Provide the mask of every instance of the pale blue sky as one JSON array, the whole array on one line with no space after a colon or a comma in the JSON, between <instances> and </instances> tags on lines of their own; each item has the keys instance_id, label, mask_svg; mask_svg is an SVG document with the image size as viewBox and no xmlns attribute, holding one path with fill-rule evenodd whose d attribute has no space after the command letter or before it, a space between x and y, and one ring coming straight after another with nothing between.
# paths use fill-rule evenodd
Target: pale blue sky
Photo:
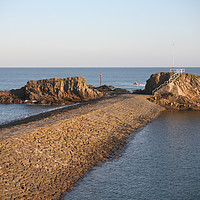
<instances>
[{"instance_id":1,"label":"pale blue sky","mask_svg":"<svg viewBox=\"0 0 200 200\"><path fill-rule=\"evenodd\" d=\"M172 50L173 42L175 45L175 65L182 66L200 66L200 0L0 0L0 66L168 66L172 65Z\"/></svg>"}]
</instances>

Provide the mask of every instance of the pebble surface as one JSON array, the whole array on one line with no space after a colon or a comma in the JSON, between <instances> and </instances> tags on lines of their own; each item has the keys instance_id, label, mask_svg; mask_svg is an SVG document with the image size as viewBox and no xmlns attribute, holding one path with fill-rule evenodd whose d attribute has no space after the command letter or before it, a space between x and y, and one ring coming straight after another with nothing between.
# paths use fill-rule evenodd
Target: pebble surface
<instances>
[{"instance_id":1,"label":"pebble surface","mask_svg":"<svg viewBox=\"0 0 200 200\"><path fill-rule=\"evenodd\" d=\"M31 121L25 124L21 124L7 128L2 128L0 131L1 150L0 167L0 199L4 200L11 199L60 199L65 192L71 189L74 184L90 170L96 165L109 158L115 152L124 146L129 135L138 128L149 122L160 114L164 109L158 105L152 103L147 100L148 96L144 95L123 94L112 98L102 99L102 100L80 106L78 108L69 110L61 113L56 112L47 118L44 118L37 121Z\"/></svg>"}]
</instances>

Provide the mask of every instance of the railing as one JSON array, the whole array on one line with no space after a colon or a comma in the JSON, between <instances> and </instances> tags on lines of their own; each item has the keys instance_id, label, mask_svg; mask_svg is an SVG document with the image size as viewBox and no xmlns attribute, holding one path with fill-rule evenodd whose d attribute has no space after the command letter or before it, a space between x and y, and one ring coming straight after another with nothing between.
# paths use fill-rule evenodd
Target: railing
<instances>
[{"instance_id":1,"label":"railing","mask_svg":"<svg viewBox=\"0 0 200 200\"><path fill-rule=\"evenodd\" d=\"M185 69L176 69L174 74L170 77L168 81L166 81L158 87L153 90L152 93L154 96L154 93L163 87L175 80L180 73L184 73L185 71Z\"/></svg>"},{"instance_id":2,"label":"railing","mask_svg":"<svg viewBox=\"0 0 200 200\"><path fill-rule=\"evenodd\" d=\"M177 69L176 68L175 73L185 73L185 69ZM172 69L170 69L170 72L172 72Z\"/></svg>"}]
</instances>

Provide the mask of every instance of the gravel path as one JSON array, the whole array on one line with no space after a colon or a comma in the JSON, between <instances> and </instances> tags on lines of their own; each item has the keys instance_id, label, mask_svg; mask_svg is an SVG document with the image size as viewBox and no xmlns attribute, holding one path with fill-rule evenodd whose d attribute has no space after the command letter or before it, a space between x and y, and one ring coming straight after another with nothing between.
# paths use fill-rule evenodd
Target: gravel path
<instances>
[{"instance_id":1,"label":"gravel path","mask_svg":"<svg viewBox=\"0 0 200 200\"><path fill-rule=\"evenodd\" d=\"M75 107L52 112L45 115L40 115L34 118L30 118L26 121L19 122L18 124L11 124L6 127L0 127L1 149L1 157L0 164L1 168L0 191L0 199L54 199L61 198L65 191L70 189L74 184L78 180L94 166L110 157L115 152L124 146L127 138L133 131L149 122L160 114L160 112L165 109L157 105L148 101L146 95L123 94L117 96L75 106Z\"/></svg>"}]
</instances>

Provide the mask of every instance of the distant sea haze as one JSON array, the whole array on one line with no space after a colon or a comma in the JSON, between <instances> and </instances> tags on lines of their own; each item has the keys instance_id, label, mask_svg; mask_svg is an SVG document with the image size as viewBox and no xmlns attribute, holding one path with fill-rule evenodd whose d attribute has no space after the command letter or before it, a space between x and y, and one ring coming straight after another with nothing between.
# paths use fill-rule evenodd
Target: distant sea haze
<instances>
[{"instance_id":1,"label":"distant sea haze","mask_svg":"<svg viewBox=\"0 0 200 200\"><path fill-rule=\"evenodd\" d=\"M127 89L131 91L137 89L143 89L144 86L139 87L133 85L134 81L140 84L145 84L150 75L157 72L166 71L170 71L170 68L153 68L149 67L145 68L119 68L121 67L113 68L80 68L0 68L0 90L4 90L17 89L22 87L26 85L27 81L32 80L37 80L51 78L64 78L74 76L82 76L86 78L88 86L89 85L99 86L100 82L100 72L102 75L102 84L111 85L122 88ZM26 117L48 111L59 107L61 106L36 105L9 104L8 104L0 104L0 124L6 123ZM200 74L200 68L186 68L186 72L196 74Z\"/></svg>"}]
</instances>

